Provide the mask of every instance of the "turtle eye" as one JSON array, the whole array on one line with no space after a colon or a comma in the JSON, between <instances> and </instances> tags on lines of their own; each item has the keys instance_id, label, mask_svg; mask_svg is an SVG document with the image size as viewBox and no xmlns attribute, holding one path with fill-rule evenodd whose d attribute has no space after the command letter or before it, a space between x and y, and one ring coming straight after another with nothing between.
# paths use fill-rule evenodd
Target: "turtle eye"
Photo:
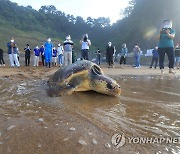
<instances>
[{"instance_id":1,"label":"turtle eye","mask_svg":"<svg viewBox=\"0 0 180 154\"><path fill-rule=\"evenodd\" d=\"M110 89L114 89L114 87L109 83L107 83L107 88Z\"/></svg>"}]
</instances>

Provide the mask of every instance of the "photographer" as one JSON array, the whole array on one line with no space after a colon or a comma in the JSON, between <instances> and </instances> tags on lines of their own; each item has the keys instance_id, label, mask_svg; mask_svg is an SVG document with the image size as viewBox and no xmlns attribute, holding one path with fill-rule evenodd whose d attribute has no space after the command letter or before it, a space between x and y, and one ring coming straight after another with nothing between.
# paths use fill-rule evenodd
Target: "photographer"
<instances>
[{"instance_id":1,"label":"photographer","mask_svg":"<svg viewBox=\"0 0 180 154\"><path fill-rule=\"evenodd\" d=\"M85 60L89 60L88 51L89 53L89 47L91 46L91 42L88 38L88 34L85 34L81 40L80 41L82 53L82 58Z\"/></svg>"},{"instance_id":2,"label":"photographer","mask_svg":"<svg viewBox=\"0 0 180 154\"><path fill-rule=\"evenodd\" d=\"M175 36L175 30L172 29L172 21L168 19L167 19L163 21L162 28L160 31L158 47L159 59L159 64L161 71L161 73L164 73L164 60L165 54L167 54L169 62L169 73L173 73L173 74L176 72L173 72L174 62L174 46L173 39Z\"/></svg>"},{"instance_id":3,"label":"photographer","mask_svg":"<svg viewBox=\"0 0 180 154\"><path fill-rule=\"evenodd\" d=\"M15 67L20 67L20 66L17 56L17 46L13 38L11 38L10 42L7 43L8 50L9 60L10 58L10 63L11 67L17 66ZM15 65L14 63L15 60Z\"/></svg>"}]
</instances>

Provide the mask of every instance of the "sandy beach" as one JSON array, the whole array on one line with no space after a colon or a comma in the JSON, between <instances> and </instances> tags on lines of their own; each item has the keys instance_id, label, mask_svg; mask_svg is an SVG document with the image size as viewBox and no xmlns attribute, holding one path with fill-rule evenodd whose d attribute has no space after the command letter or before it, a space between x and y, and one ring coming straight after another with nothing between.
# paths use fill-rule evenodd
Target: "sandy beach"
<instances>
[{"instance_id":1,"label":"sandy beach","mask_svg":"<svg viewBox=\"0 0 180 154\"><path fill-rule=\"evenodd\" d=\"M96 92L77 92L70 96L67 96L51 98L46 94L47 86L46 81L59 67L46 68L44 67L27 67L23 66L19 68L0 67L0 153L5 154L7 153L20 154L24 153L29 154L40 153L44 154L61 153L118 153L152 153L160 151L166 153L165 145L163 145L159 148L154 145L147 145L145 146L128 144L122 148L114 148L111 142L113 133L124 131L129 136L134 135L160 135L156 132L151 132L151 128L135 133L134 127L138 126L138 119L142 119L143 110L151 110L152 105L155 105L154 101L165 101L165 97L161 98L159 94L147 94L148 85L152 86L153 82L148 81L146 86L146 80L154 79L158 80L153 83L158 84L160 79L164 78L171 81L168 84L176 85L179 80L180 71L177 69L175 75L168 73L168 69L165 69L165 74L161 75L159 69L151 69L142 66L140 69L136 69L130 66L125 66L122 68L117 67L108 69L104 65L102 68L105 74L112 77L117 80L120 85L122 85L122 96L119 98L111 97L95 93ZM177 103L179 99L179 93L176 88L173 93L177 94L171 97L167 96L167 99L171 99L173 103ZM112 119L108 115L116 111L120 116L114 116L114 119L124 117L126 125L123 123L122 119L117 120L117 123ZM176 116L174 115L179 109L178 107L169 114L171 123L176 120ZM144 89L138 90L138 84L133 84L140 79L142 79L141 85ZM161 103L157 107L153 107L152 115L157 109L161 107ZM129 125L134 121L128 121L132 118L137 125ZM179 122L174 123L174 127L179 127ZM145 101L143 97L144 92L147 100ZM173 83L173 79L177 79L175 83ZM156 113L160 115L161 110ZM142 107L137 109L137 105ZM179 148L174 148L174 150L179 150ZM164 133L169 131L162 130ZM142 129L141 127L136 129L138 130ZM169 112L165 110L163 113ZM148 105L146 101L150 102ZM141 120L142 127L144 127ZM151 127L158 127L157 125Z\"/></svg>"}]
</instances>

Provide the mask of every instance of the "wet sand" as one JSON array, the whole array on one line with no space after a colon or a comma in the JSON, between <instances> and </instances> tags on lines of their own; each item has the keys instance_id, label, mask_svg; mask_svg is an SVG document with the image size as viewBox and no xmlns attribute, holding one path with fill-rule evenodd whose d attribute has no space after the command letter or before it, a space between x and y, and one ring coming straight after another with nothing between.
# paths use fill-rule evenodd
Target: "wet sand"
<instances>
[{"instance_id":1,"label":"wet sand","mask_svg":"<svg viewBox=\"0 0 180 154\"><path fill-rule=\"evenodd\" d=\"M127 143L123 146L119 148L112 147L111 139L113 134L118 133L124 133L126 137L139 136L153 137L166 136L180 136L180 123L179 119L180 103L180 73L179 69L175 75L169 74L166 68L165 74L161 76L159 69L151 69L144 67L137 69L127 66L123 68L117 68L109 69L103 66L103 70L105 73L118 81L122 88L122 94L119 98L115 97L111 97L93 92L76 92L70 96L56 97L50 98L46 92L48 88L46 82L50 75L54 73L59 67L48 69L42 67L36 68L32 67L10 68L0 68L0 153L10 153L17 154L26 153L30 154L39 153L45 154L54 153L104 153L140 153L144 154L149 153L180 153L179 144L133 144Z\"/></svg>"}]
</instances>

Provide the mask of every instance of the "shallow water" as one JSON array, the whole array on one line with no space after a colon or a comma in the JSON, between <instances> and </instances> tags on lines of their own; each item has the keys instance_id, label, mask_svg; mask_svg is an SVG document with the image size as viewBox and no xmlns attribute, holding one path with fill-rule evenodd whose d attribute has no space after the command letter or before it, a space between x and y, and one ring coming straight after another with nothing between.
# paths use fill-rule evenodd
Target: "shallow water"
<instances>
[{"instance_id":1,"label":"shallow water","mask_svg":"<svg viewBox=\"0 0 180 154\"><path fill-rule=\"evenodd\" d=\"M10 118L19 118L22 116L33 118L43 117L46 122L51 123L52 117L57 120L59 111L62 111L65 117L69 111L74 112L87 121L89 121L99 129L107 134L111 137L114 133L124 133L126 138L131 137L180 137L180 76L122 76L120 77L113 77L120 83L122 90L122 94L119 98L103 95L93 92L77 92L69 96L50 98L46 92L47 85L45 80L24 80L22 81L9 78L0 78L0 111L1 115L0 122L4 122L3 116ZM123 146L116 150L122 150L128 153L180 153L180 144L172 143L151 143L143 144L127 143ZM111 143L111 138L106 141L101 141L104 143ZM43 108L43 112L38 110ZM0 143L5 143L5 138L4 141ZM4 131L1 129L0 133Z\"/></svg>"}]
</instances>

